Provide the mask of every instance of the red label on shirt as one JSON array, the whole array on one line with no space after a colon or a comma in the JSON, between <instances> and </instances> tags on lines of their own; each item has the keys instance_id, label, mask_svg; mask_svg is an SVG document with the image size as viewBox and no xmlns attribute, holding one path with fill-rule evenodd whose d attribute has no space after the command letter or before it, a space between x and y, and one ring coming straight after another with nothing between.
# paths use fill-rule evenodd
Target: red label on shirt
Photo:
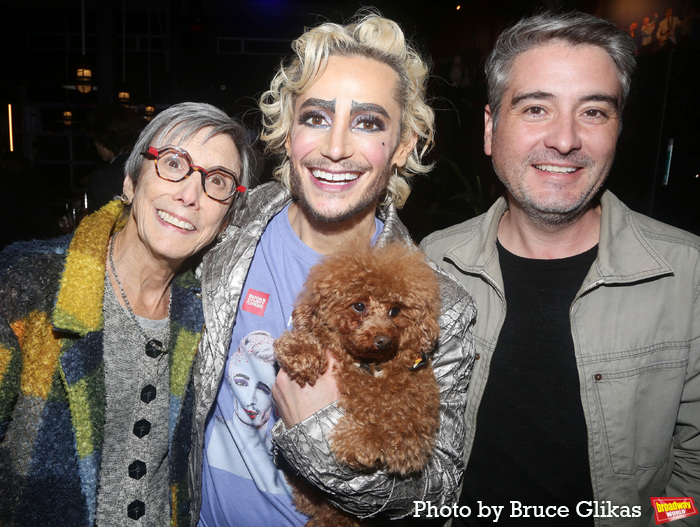
<instances>
[{"instance_id":1,"label":"red label on shirt","mask_svg":"<svg viewBox=\"0 0 700 527\"><path fill-rule=\"evenodd\" d=\"M694 503L693 497L652 497L651 500L655 514L655 520L657 525L699 514L698 510Z\"/></svg>"},{"instance_id":2,"label":"red label on shirt","mask_svg":"<svg viewBox=\"0 0 700 527\"><path fill-rule=\"evenodd\" d=\"M253 289L249 289L241 308L243 310L262 317L264 314L269 298L269 294L257 291Z\"/></svg>"}]
</instances>

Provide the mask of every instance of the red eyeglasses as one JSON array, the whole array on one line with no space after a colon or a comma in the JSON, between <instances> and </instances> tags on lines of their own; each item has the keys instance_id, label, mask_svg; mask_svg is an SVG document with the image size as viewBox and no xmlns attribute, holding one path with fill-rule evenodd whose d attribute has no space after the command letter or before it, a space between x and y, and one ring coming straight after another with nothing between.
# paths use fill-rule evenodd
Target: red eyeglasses
<instances>
[{"instance_id":1,"label":"red eyeglasses","mask_svg":"<svg viewBox=\"0 0 700 527\"><path fill-rule=\"evenodd\" d=\"M166 146L161 148L149 147L142 155L146 158L154 161L157 175L166 181L179 182L190 176L195 171L201 173L201 181L205 194L210 198L219 202L224 202L238 192L243 193L247 188L239 184L238 177L234 172L222 167L215 167L207 170L200 166L194 165L188 152L181 148L173 146Z\"/></svg>"}]
</instances>

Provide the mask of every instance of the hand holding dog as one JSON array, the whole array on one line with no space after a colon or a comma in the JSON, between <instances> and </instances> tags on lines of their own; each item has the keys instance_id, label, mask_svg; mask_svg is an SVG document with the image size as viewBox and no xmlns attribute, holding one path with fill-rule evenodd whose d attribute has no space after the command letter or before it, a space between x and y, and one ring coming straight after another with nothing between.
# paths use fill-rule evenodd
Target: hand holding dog
<instances>
[{"instance_id":1,"label":"hand holding dog","mask_svg":"<svg viewBox=\"0 0 700 527\"><path fill-rule=\"evenodd\" d=\"M282 370L278 373L276 382L272 388L272 392L276 408L286 427L290 428L309 417L326 406L338 400L340 395L335 374L336 360L326 351L328 366L323 374L317 378L313 384L309 383L302 387L290 378L286 371Z\"/></svg>"},{"instance_id":2,"label":"hand holding dog","mask_svg":"<svg viewBox=\"0 0 700 527\"><path fill-rule=\"evenodd\" d=\"M421 252L399 243L375 247L360 242L344 247L312 268L294 307L291 329L275 340L274 348L281 370L272 391L280 414L288 429L335 400L344 413L332 430L328 430L330 449L336 460L365 474L373 470L383 470L401 477L420 472L432 456L440 423L440 394L431 363L432 353L440 332L438 321L441 301L438 279ZM292 485L297 509L311 518L307 526L320 527L359 526L358 520L334 507L320 491L301 478L288 474Z\"/></svg>"}]
</instances>

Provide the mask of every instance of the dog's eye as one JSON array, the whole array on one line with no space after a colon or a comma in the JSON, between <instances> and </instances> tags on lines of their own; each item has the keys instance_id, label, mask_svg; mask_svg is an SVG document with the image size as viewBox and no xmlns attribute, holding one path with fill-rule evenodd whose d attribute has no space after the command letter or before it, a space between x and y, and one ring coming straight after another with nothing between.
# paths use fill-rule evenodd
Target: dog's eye
<instances>
[{"instance_id":1,"label":"dog's eye","mask_svg":"<svg viewBox=\"0 0 700 527\"><path fill-rule=\"evenodd\" d=\"M390 309L388 313L389 317L394 318L398 316L399 315L401 311L400 307L394 307Z\"/></svg>"},{"instance_id":2,"label":"dog's eye","mask_svg":"<svg viewBox=\"0 0 700 527\"><path fill-rule=\"evenodd\" d=\"M364 303L353 303L352 306L353 310L359 313L361 313L365 311L366 307Z\"/></svg>"}]
</instances>

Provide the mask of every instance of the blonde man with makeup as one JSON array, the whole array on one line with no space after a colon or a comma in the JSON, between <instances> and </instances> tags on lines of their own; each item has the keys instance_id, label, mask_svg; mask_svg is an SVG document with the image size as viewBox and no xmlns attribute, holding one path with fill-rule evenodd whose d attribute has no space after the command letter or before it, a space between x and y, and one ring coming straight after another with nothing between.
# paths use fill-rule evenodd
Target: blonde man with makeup
<instances>
[{"instance_id":1,"label":"blonde man with makeup","mask_svg":"<svg viewBox=\"0 0 700 527\"><path fill-rule=\"evenodd\" d=\"M423 471L403 479L378 471L360 473L338 463L330 451L328 438L342 413L335 403L339 395L331 367L313 386L299 387L280 371L272 390L279 419L271 430L278 465L274 465L273 455L248 459L249 474L243 476L226 471L226 452L242 451L232 435L218 434L212 442L215 424L230 420L236 399L221 381L226 375L225 360L233 350L230 345L261 329L276 337L289 327L293 305L310 267L349 240L361 239L373 244L412 243L396 212L409 195L409 178L431 169L421 160L434 141L433 112L424 99L428 66L408 44L398 24L372 13L345 25L326 23L307 31L292 44L296 55L282 65L260 102L268 153L281 159L274 173L276 180L251 191L247 210L232 221L222 244L209 255L204 266L204 303L208 331L200 347L199 370L209 387L196 402L200 446L192 454L203 455L202 474L193 474L192 485L202 484L201 525L304 525L308 519L295 510L281 467L285 466L327 493L336 504L355 516L391 518L410 515L417 500L431 501L437 506L455 504L463 466L462 455L464 394L473 361L471 326L475 310L468 292L444 274L439 272L443 295L442 332L433 363L440 384L442 424L432 458ZM274 479L262 466L274 467Z\"/></svg>"}]
</instances>

